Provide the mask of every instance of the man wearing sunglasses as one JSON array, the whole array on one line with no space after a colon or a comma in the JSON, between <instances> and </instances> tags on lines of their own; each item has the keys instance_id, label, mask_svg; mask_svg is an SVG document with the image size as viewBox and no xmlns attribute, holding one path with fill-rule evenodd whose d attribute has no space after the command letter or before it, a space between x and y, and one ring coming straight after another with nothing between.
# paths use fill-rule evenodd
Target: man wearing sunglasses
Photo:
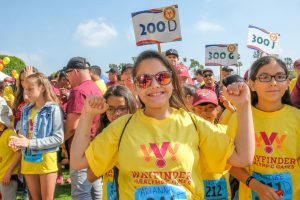
<instances>
[{"instance_id":1,"label":"man wearing sunglasses","mask_svg":"<svg viewBox=\"0 0 300 200\"><path fill-rule=\"evenodd\" d=\"M93 95L102 96L102 93L93 80L91 80L90 70L90 66L86 59L82 57L75 57L70 59L66 67L65 72L70 83L71 87L70 93L67 104L67 118L64 126L65 128L65 141L68 141L69 150L70 150L73 137L78 124L82 109L83 109L85 97ZM102 181L99 179L92 183L88 182L87 177L87 169L78 170L74 170L70 169L71 183L71 191L72 199L92 199L92 195L94 195L95 199L101 199L102 195ZM93 120L92 127L90 133L90 137L93 138L96 136L96 131L99 125L100 115L97 115Z\"/></svg>"},{"instance_id":2,"label":"man wearing sunglasses","mask_svg":"<svg viewBox=\"0 0 300 200\"><path fill-rule=\"evenodd\" d=\"M220 94L220 88L218 83L216 82L213 71L212 69L207 68L202 71L203 75L204 83L204 85L203 85L199 88L204 89L208 89L214 91L216 94L218 98Z\"/></svg>"}]
</instances>

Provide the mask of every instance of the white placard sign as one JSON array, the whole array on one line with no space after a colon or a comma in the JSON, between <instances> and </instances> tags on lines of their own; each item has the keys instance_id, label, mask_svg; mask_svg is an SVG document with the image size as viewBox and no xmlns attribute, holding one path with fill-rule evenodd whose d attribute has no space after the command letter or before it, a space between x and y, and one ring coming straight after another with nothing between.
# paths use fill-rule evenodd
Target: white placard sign
<instances>
[{"instance_id":1,"label":"white placard sign","mask_svg":"<svg viewBox=\"0 0 300 200\"><path fill-rule=\"evenodd\" d=\"M177 4L172 6L164 7L163 8L153 9L132 13L132 18L136 41L136 45L155 44L182 40L180 26L178 10Z\"/></svg>"},{"instance_id":2,"label":"white placard sign","mask_svg":"<svg viewBox=\"0 0 300 200\"><path fill-rule=\"evenodd\" d=\"M250 25L249 24L248 31L248 38L247 47L253 49L257 50L264 53L269 54L278 55L279 53L279 44L280 34L267 31L263 29Z\"/></svg>"},{"instance_id":3,"label":"white placard sign","mask_svg":"<svg viewBox=\"0 0 300 200\"><path fill-rule=\"evenodd\" d=\"M205 48L205 65L208 66L230 66L235 65L237 64L238 56L238 44L213 44L209 45L206 45Z\"/></svg>"}]
</instances>

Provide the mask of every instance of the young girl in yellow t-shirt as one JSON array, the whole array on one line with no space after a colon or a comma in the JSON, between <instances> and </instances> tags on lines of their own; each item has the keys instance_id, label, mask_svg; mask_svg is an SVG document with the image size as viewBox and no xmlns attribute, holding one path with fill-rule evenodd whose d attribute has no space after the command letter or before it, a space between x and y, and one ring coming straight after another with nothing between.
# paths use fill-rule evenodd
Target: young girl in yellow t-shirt
<instances>
[{"instance_id":1,"label":"young girl in yellow t-shirt","mask_svg":"<svg viewBox=\"0 0 300 200\"><path fill-rule=\"evenodd\" d=\"M252 110L254 123L256 147L254 160L252 165L247 168L233 168L229 171L243 183L239 189L239 199L254 199L252 200L261 199L261 200L268 199L300 199L300 186L299 182L300 178L300 111L292 106L288 89L289 85L288 75L288 71L285 63L276 57L267 56L261 58L254 62L250 70L250 80L249 85L251 89L253 109Z\"/></svg>"},{"instance_id":2,"label":"young girl in yellow t-shirt","mask_svg":"<svg viewBox=\"0 0 300 200\"><path fill-rule=\"evenodd\" d=\"M119 167L119 199L137 199L141 200L152 199L204 199L203 181L201 177L201 171L200 160L206 163L206 171L214 173L224 172L227 164L244 167L252 162L254 150L254 140L249 89L245 84L236 84L228 86L224 91L228 98L236 104L239 128L235 141L225 134L217 134L221 132L215 125L181 108L186 108L176 70L166 59L162 54L154 51L145 51L138 56L133 69L133 76L137 92L143 107L134 114L122 116L114 121L107 127L90 143L89 133L94 115L102 112L106 109L107 105L101 97L87 97L73 141L71 149L71 166L76 169L90 167L96 176L102 175L116 165ZM122 131L130 116L132 116L123 133Z\"/></svg>"},{"instance_id":3,"label":"young girl in yellow t-shirt","mask_svg":"<svg viewBox=\"0 0 300 200\"><path fill-rule=\"evenodd\" d=\"M121 85L117 85L109 88L103 96L106 101L108 105L107 109L104 114L101 118L101 121L99 130L100 132L107 126L112 122L122 116L128 114L132 114L136 112L137 108L137 104L135 98L131 92L127 87ZM102 194L103 200L111 200L115 199L116 195L116 187L114 183L114 173L113 169L111 169L103 175L103 192ZM88 171L88 180L91 182L95 181L97 178L89 168Z\"/></svg>"},{"instance_id":4,"label":"young girl in yellow t-shirt","mask_svg":"<svg viewBox=\"0 0 300 200\"><path fill-rule=\"evenodd\" d=\"M21 172L25 177L31 199L54 199L54 194L57 175L57 152L63 141L63 116L62 111L58 104L58 100L53 91L51 85L46 76L40 73L35 73L27 77L24 85L25 93L31 102L23 108L21 119L21 127L19 131L19 137L11 137L10 146L22 149Z\"/></svg>"}]
</instances>

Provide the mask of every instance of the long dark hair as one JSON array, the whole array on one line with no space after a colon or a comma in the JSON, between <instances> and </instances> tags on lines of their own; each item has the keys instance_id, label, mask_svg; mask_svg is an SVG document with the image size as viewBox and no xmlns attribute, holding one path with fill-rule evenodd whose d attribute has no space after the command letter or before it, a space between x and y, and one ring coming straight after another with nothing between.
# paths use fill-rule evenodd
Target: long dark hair
<instances>
[{"instance_id":1,"label":"long dark hair","mask_svg":"<svg viewBox=\"0 0 300 200\"><path fill-rule=\"evenodd\" d=\"M245 82L243 78L240 76L236 74L232 75L230 75L226 77L222 80L223 85L226 87L231 84L233 83L240 82Z\"/></svg>"},{"instance_id":2,"label":"long dark hair","mask_svg":"<svg viewBox=\"0 0 300 200\"><path fill-rule=\"evenodd\" d=\"M106 92L104 96L104 97L106 100L111 96L123 97L125 100L127 107L128 105L129 110L129 114L131 114L135 113L138 107L137 104L136 100L131 91L126 87L122 85L117 85L110 87ZM108 119L106 114L103 114L100 119L100 124L97 133L100 133L110 122Z\"/></svg>"},{"instance_id":3,"label":"long dark hair","mask_svg":"<svg viewBox=\"0 0 300 200\"><path fill-rule=\"evenodd\" d=\"M147 59L156 59L160 61L171 73L172 75L172 79L173 91L171 96L169 100L170 106L178 109L182 108L188 111L188 109L184 101L184 96L183 91L177 76L177 72L176 70L163 55L156 51L151 50L147 50L143 52L142 52L137 58L133 68L133 77L134 81L136 79L138 67L140 66L141 62ZM145 107L144 103L140 100L143 109Z\"/></svg>"},{"instance_id":4,"label":"long dark hair","mask_svg":"<svg viewBox=\"0 0 300 200\"><path fill-rule=\"evenodd\" d=\"M249 80L254 81L256 80L257 72L258 74L259 69L268 64L274 61L284 70L285 74L288 74L288 70L286 64L280 59L273 56L265 56L256 60L252 65L250 69L250 71ZM292 106L291 98L290 97L290 93L288 89L287 89L282 97L281 102L284 104L290 105ZM258 102L258 96L256 92L251 90L251 100L252 106L255 106Z\"/></svg>"}]
</instances>

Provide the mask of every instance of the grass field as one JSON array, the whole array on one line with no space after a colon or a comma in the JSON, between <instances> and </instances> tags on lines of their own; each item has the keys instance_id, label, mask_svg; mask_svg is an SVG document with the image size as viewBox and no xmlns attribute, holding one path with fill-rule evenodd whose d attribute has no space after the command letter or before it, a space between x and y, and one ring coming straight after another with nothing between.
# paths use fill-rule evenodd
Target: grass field
<instances>
[{"instance_id":1,"label":"grass field","mask_svg":"<svg viewBox=\"0 0 300 200\"><path fill-rule=\"evenodd\" d=\"M71 200L71 185L67 183L66 183L62 185L56 185L55 196L55 200ZM68 170L64 170L63 173L65 181L68 177L69 179L69 172ZM20 193L18 193L18 195L17 200L23 200L22 194Z\"/></svg>"}]
</instances>

